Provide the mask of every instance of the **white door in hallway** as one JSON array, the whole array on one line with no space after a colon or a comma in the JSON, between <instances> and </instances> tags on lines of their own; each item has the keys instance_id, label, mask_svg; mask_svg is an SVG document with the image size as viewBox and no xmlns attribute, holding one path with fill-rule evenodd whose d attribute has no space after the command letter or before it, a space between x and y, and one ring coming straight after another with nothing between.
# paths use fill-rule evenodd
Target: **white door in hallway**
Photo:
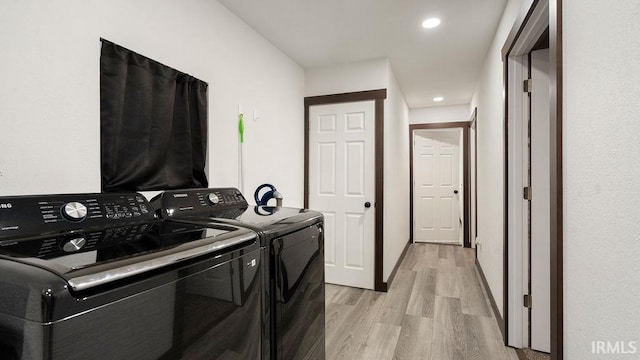
<instances>
[{"instance_id":1,"label":"white door in hallway","mask_svg":"<svg viewBox=\"0 0 640 360\"><path fill-rule=\"evenodd\" d=\"M460 130L415 130L413 134L413 161L414 191L413 208L414 214L413 235L416 242L460 243L460 235L459 178L459 148Z\"/></svg>"},{"instance_id":2,"label":"white door in hallway","mask_svg":"<svg viewBox=\"0 0 640 360\"><path fill-rule=\"evenodd\" d=\"M549 60L549 49L531 51L531 68L532 90L530 95L531 107L531 185L532 189L531 208L531 295L532 299L531 312L531 349L550 353L550 180L550 153Z\"/></svg>"},{"instance_id":3,"label":"white door in hallway","mask_svg":"<svg viewBox=\"0 0 640 360\"><path fill-rule=\"evenodd\" d=\"M329 283L370 289L374 288L375 182L375 101L358 102L310 106L309 113L309 208L323 212L325 219L325 281Z\"/></svg>"}]
</instances>

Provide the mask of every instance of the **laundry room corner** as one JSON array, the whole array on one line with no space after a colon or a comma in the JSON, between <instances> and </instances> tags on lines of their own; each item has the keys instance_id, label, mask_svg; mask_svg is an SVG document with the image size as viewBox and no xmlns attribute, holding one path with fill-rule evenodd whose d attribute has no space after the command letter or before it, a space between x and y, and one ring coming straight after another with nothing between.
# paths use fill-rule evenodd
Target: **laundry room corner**
<instances>
[{"instance_id":1,"label":"laundry room corner","mask_svg":"<svg viewBox=\"0 0 640 360\"><path fill-rule=\"evenodd\" d=\"M160 62L201 79L209 84L208 175L209 183L225 186L238 186L238 135L237 126L238 104L252 117L247 121L245 155L247 191L266 181L275 184L284 196L285 205L302 205L302 141L301 137L303 112L300 102L304 96L305 82L303 69L235 15L218 2L200 0L180 3L164 0L135 2L115 1L100 3L78 1L46 3L27 1L6 3L0 16L0 40L5 54L0 59L0 79L4 85L0 90L0 140L6 149L0 156L0 186L4 195L42 193L96 192L101 190L100 163L100 87L99 78L100 38L108 39ZM253 121L254 110L260 119Z\"/></svg>"}]
</instances>

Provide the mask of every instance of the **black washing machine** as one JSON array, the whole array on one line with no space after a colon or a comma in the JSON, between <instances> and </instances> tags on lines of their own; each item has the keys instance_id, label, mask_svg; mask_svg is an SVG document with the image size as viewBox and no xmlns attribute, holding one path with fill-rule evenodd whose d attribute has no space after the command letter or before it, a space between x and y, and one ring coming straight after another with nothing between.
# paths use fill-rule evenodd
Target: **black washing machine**
<instances>
[{"instance_id":1,"label":"black washing machine","mask_svg":"<svg viewBox=\"0 0 640 360\"><path fill-rule=\"evenodd\" d=\"M262 343L261 323L262 271L259 240L255 232L230 225L205 226L158 220L144 196L134 194L88 194L0 197L0 359L260 359Z\"/></svg>"},{"instance_id":2,"label":"black washing machine","mask_svg":"<svg viewBox=\"0 0 640 360\"><path fill-rule=\"evenodd\" d=\"M305 359L325 359L325 308L323 215L317 211L295 208L259 206L249 206L241 192L233 188L220 188L216 189L195 189L171 191L164 192L152 200L152 204L162 218L169 219L179 219L202 225L223 224L246 227L258 232L265 256L265 273L269 275L265 282L265 331L269 332L270 342L270 349L262 349L272 359L284 360Z\"/></svg>"}]
</instances>

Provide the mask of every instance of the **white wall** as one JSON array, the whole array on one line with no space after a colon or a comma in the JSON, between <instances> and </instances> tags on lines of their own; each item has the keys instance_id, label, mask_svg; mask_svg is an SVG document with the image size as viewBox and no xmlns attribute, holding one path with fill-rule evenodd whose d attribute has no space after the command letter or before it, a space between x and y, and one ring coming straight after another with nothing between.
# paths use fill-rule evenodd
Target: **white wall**
<instances>
[{"instance_id":1,"label":"white wall","mask_svg":"<svg viewBox=\"0 0 640 360\"><path fill-rule=\"evenodd\" d=\"M306 96L312 96L381 89L387 89L387 98L384 105L385 109L384 136L384 209L383 232L384 243L383 248L383 278L386 282L397 261L409 239L409 154L408 126L409 111L401 91L387 59L376 59L367 61L314 68L306 70Z\"/></svg>"},{"instance_id":2,"label":"white wall","mask_svg":"<svg viewBox=\"0 0 640 360\"><path fill-rule=\"evenodd\" d=\"M465 104L461 105L437 106L409 109L409 123L412 124L435 123L465 121L468 121L470 117L469 104Z\"/></svg>"},{"instance_id":3,"label":"white wall","mask_svg":"<svg viewBox=\"0 0 640 360\"><path fill-rule=\"evenodd\" d=\"M331 66L311 68L305 70L306 84L306 96L313 96L380 89L387 88L389 80L388 77L388 60L384 58L360 62L341 64Z\"/></svg>"},{"instance_id":4,"label":"white wall","mask_svg":"<svg viewBox=\"0 0 640 360\"><path fill-rule=\"evenodd\" d=\"M640 3L636 0L618 0L613 7L608 1L589 0L564 0L563 21L564 47L563 51L564 85L563 98L564 252L564 359L637 358L640 351L640 339L639 335L640 309L637 305L640 298L640 192L638 186L640 175L640 142L637 137L640 132L640 61L640 21ZM635 341L637 352L632 355L593 355L591 341Z\"/></svg>"},{"instance_id":5,"label":"white wall","mask_svg":"<svg viewBox=\"0 0 640 360\"><path fill-rule=\"evenodd\" d=\"M100 192L100 131L99 76L100 36L170 66L193 75L209 83L209 178L211 186L238 186L237 104L247 113L256 108L261 118L258 122L246 121L245 157L247 193L263 182L273 182L284 195L286 205L301 206L303 196L303 121L304 73L301 68L216 1L203 0L177 1L164 0L48 1L5 1L0 16L0 106L0 191L2 195L35 193Z\"/></svg>"},{"instance_id":6,"label":"white wall","mask_svg":"<svg viewBox=\"0 0 640 360\"><path fill-rule=\"evenodd\" d=\"M504 101L503 88L503 64L501 60L501 49L522 5L522 0L510 0L507 4L493 41L486 58L467 113L478 107L477 123L478 149L478 193L477 197L478 205L478 232L477 237L481 240L481 244L477 246L477 256L497 305L503 317L503 283L504 197Z\"/></svg>"},{"instance_id":7,"label":"white wall","mask_svg":"<svg viewBox=\"0 0 640 360\"><path fill-rule=\"evenodd\" d=\"M397 81L390 67L388 67L388 84L387 99L385 103L384 144L384 219L383 223L384 245L383 277L386 282L408 242L410 229L409 216L409 110Z\"/></svg>"}]
</instances>

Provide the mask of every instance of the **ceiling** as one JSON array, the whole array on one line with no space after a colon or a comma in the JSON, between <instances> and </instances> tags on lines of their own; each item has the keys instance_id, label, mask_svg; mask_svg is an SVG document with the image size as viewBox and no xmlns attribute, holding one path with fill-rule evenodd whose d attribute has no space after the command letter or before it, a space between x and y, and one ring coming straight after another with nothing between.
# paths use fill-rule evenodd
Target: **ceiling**
<instances>
[{"instance_id":1,"label":"ceiling","mask_svg":"<svg viewBox=\"0 0 640 360\"><path fill-rule=\"evenodd\" d=\"M440 105L469 104L485 58L507 0L218 0L301 66L307 68L353 62L384 57L388 58L407 102L410 108ZM441 25L432 30L421 28L422 20L436 16L442 20ZM437 103L432 100L437 96L444 96L444 101Z\"/></svg>"}]
</instances>

